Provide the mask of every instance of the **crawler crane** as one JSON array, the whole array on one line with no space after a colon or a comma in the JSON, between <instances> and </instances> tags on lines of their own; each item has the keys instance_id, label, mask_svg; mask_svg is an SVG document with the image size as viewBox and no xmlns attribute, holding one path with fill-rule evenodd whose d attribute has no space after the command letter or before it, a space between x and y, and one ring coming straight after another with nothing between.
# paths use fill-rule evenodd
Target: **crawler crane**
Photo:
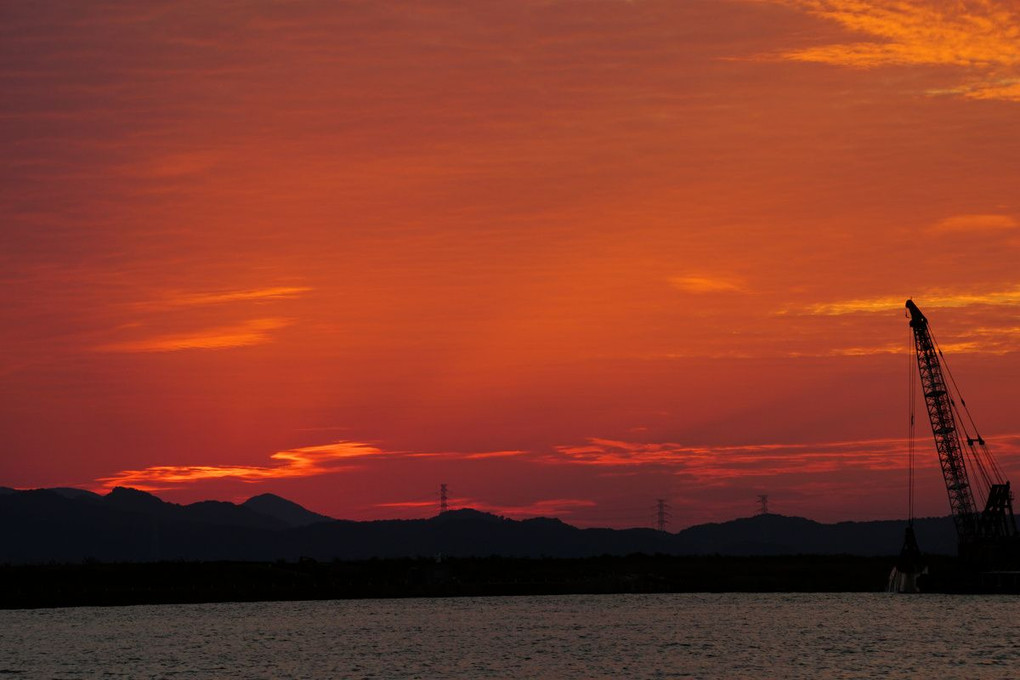
<instances>
[{"instance_id":1,"label":"crawler crane","mask_svg":"<svg viewBox=\"0 0 1020 680\"><path fill-rule=\"evenodd\" d=\"M941 352L930 330L928 320L910 299L905 303L910 317L921 389L928 415L958 537L958 553L961 566L965 572L983 574L995 573L1001 577L1011 573L1010 581L1015 585L1018 580L1016 572L1020 569L1020 540L1013 511L1013 497L1010 486L988 450L984 439L980 436ZM911 426L914 419L913 381L911 387ZM985 499L983 510L976 504L975 496ZM908 542L913 540L912 527L908 527Z\"/></svg>"}]
</instances>

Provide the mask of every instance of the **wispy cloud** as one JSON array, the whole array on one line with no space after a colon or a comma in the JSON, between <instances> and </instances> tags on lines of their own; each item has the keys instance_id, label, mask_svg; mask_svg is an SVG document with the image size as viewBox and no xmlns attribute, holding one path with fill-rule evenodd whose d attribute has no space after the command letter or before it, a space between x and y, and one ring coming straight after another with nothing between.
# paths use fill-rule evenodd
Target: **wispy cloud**
<instances>
[{"instance_id":1,"label":"wispy cloud","mask_svg":"<svg viewBox=\"0 0 1020 680\"><path fill-rule=\"evenodd\" d=\"M1013 230L1020 227L1020 222L1011 215L997 214L971 214L952 216L941 220L932 227L933 231L942 232L1004 231Z\"/></svg>"},{"instance_id":2,"label":"wispy cloud","mask_svg":"<svg viewBox=\"0 0 1020 680\"><path fill-rule=\"evenodd\" d=\"M869 298L861 298L828 302L814 303L798 308L784 310L784 313L804 313L814 315L835 316L858 313L883 313L904 308L906 298L902 295L884 296ZM925 296L925 306L932 306L932 297Z\"/></svg>"},{"instance_id":3,"label":"wispy cloud","mask_svg":"<svg viewBox=\"0 0 1020 680\"><path fill-rule=\"evenodd\" d=\"M558 456L547 458L547 462L619 467L652 465L681 470L685 473L712 479L752 474L807 473L827 473L850 467L862 467L870 469L898 469L905 464L906 441L896 439L885 439L805 444L765 444L730 446L689 446L676 443L643 443L593 438L584 444L556 447Z\"/></svg>"},{"instance_id":4,"label":"wispy cloud","mask_svg":"<svg viewBox=\"0 0 1020 680\"><path fill-rule=\"evenodd\" d=\"M273 464L261 466L257 465L157 465L135 470L124 470L97 480L103 487L128 486L145 490L164 490L170 485L185 485L208 480L231 479L247 482L256 482L275 479L315 476L349 470L367 459L393 458L445 458L465 460L475 460L521 456L523 451L466 452L462 453L452 452L429 453L387 450L362 442L341 440L327 444L302 447L276 452L269 456ZM419 505L435 505L431 500ZM412 507L413 503L404 506Z\"/></svg>"},{"instance_id":5,"label":"wispy cloud","mask_svg":"<svg viewBox=\"0 0 1020 680\"><path fill-rule=\"evenodd\" d=\"M121 325L118 332L130 331L140 335L151 325L165 327L169 322L175 327L200 325L190 318L198 314L197 308L231 305L241 308L296 299L314 289L304 286L270 286L268 287L211 291L170 291L143 301L129 303L125 306L137 315L136 319ZM101 352L128 353L164 352L203 349L227 349L265 344L274 341L274 332L293 324L294 320L288 317L268 316L249 319L230 324L177 332L163 332L135 338L104 343L92 348Z\"/></svg>"},{"instance_id":6,"label":"wispy cloud","mask_svg":"<svg viewBox=\"0 0 1020 680\"><path fill-rule=\"evenodd\" d=\"M887 344L865 345L846 347L838 347L827 350L815 352L791 352L786 355L790 358L823 357L865 357L881 355L901 355L907 352L913 352L913 347L888 343ZM939 346L943 351L954 355L968 353L993 354L1003 354L1020 350L1020 346L1014 338L1012 343L998 342L980 342L975 340L965 341L941 342Z\"/></svg>"},{"instance_id":7,"label":"wispy cloud","mask_svg":"<svg viewBox=\"0 0 1020 680\"><path fill-rule=\"evenodd\" d=\"M480 452L461 454L449 454L452 455L456 455L462 459L475 460L494 458L506 458L517 457L525 454L526 452L519 450L508 450L504 451Z\"/></svg>"},{"instance_id":8,"label":"wispy cloud","mask_svg":"<svg viewBox=\"0 0 1020 680\"><path fill-rule=\"evenodd\" d=\"M194 350L227 349L266 344L273 340L272 332L284 328L293 322L288 318L263 318L250 320L236 325L222 326L186 333L163 334L139 339L103 344L93 348L100 352L129 353L171 352L186 350Z\"/></svg>"},{"instance_id":9,"label":"wispy cloud","mask_svg":"<svg viewBox=\"0 0 1020 680\"><path fill-rule=\"evenodd\" d=\"M1009 78L998 81L994 81L979 83L954 89L953 94L961 94L968 98L982 100L1003 100L1020 101L1020 78ZM939 94L938 90L931 90L928 94Z\"/></svg>"},{"instance_id":10,"label":"wispy cloud","mask_svg":"<svg viewBox=\"0 0 1020 680\"><path fill-rule=\"evenodd\" d=\"M902 295L894 295L815 303L796 308L787 309L782 313L798 313L814 315L835 316L859 313L884 313L904 308L906 297ZM918 298L918 302L926 308L961 308L975 305L1020 306L1020 287L1007 290L978 293L930 293Z\"/></svg>"},{"instance_id":11,"label":"wispy cloud","mask_svg":"<svg viewBox=\"0 0 1020 680\"><path fill-rule=\"evenodd\" d=\"M232 479L250 482L278 479L314 476L333 473L349 468L352 461L382 454L382 450L368 444L350 441L340 441L330 444L296 448L274 453L270 457L276 464L264 466L211 465L185 466L152 466L136 470L125 470L97 480L104 487L126 486L149 491L168 489L168 485L179 485L217 479Z\"/></svg>"},{"instance_id":12,"label":"wispy cloud","mask_svg":"<svg viewBox=\"0 0 1020 680\"><path fill-rule=\"evenodd\" d=\"M456 452L452 451L444 452L402 452L401 455L412 458L454 458L462 460L474 460L492 458L507 458L519 456L527 453L520 450L506 450L504 451L478 452Z\"/></svg>"},{"instance_id":13,"label":"wispy cloud","mask_svg":"<svg viewBox=\"0 0 1020 680\"><path fill-rule=\"evenodd\" d=\"M969 329L959 337L962 338L955 342L943 343L939 346L945 351L954 353L980 352L980 353L1000 355L1020 351L1020 326L1005 326L996 328L982 327L977 327Z\"/></svg>"},{"instance_id":14,"label":"wispy cloud","mask_svg":"<svg viewBox=\"0 0 1020 680\"><path fill-rule=\"evenodd\" d=\"M666 442L634 442L593 438L582 444L556 447L556 454L543 459L548 464L594 466L616 471L639 468L658 468L687 478L703 486L753 482L757 478L785 478L818 482L853 472L875 473L905 470L908 464L908 440L897 438L808 443L773 443L727 446L692 446ZM1000 463L1012 468L1020 459L1020 435L1010 434L985 438ZM914 469L932 472L939 470L937 457L932 451L930 455L917 455Z\"/></svg>"},{"instance_id":15,"label":"wispy cloud","mask_svg":"<svg viewBox=\"0 0 1020 680\"><path fill-rule=\"evenodd\" d=\"M981 0L963 0L959 2L923 0L767 0L774 3L796 8L838 23L849 30L873 39L839 43L782 51L778 56L783 59L859 68L899 65L955 66L967 69L972 81L957 87L930 92L934 94L950 93L972 98L1020 101L1020 13L1014 4Z\"/></svg>"},{"instance_id":16,"label":"wispy cloud","mask_svg":"<svg viewBox=\"0 0 1020 680\"><path fill-rule=\"evenodd\" d=\"M699 293L740 292L745 290L745 285L742 280L734 277L701 275L684 275L669 278L669 283L675 287L686 292Z\"/></svg>"},{"instance_id":17,"label":"wispy cloud","mask_svg":"<svg viewBox=\"0 0 1020 680\"><path fill-rule=\"evenodd\" d=\"M174 292L168 293L163 297L147 302L137 303L137 306L148 309L156 308L187 307L251 301L252 302L263 302L295 299L308 292L313 291L311 287L287 286L278 286L252 289L220 291L214 292Z\"/></svg>"},{"instance_id":18,"label":"wispy cloud","mask_svg":"<svg viewBox=\"0 0 1020 680\"><path fill-rule=\"evenodd\" d=\"M904 350L903 344L881 344L883 345L845 347L839 348L834 348L822 356L833 356L856 357L870 356L888 354L902 354Z\"/></svg>"}]
</instances>

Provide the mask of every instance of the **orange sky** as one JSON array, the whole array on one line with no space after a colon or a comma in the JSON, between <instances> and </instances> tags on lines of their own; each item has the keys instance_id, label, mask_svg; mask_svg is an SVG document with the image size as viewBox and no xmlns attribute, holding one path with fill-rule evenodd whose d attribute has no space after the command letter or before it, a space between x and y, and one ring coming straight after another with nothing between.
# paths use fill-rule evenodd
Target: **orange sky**
<instances>
[{"instance_id":1,"label":"orange sky","mask_svg":"<svg viewBox=\"0 0 1020 680\"><path fill-rule=\"evenodd\" d=\"M903 517L908 332L902 301L912 296L929 317L978 422L1009 476L1020 478L1016 386L1020 381L1020 4L982 0L590 0L93 2L7 3L0 11L0 268L7 293L0 302L1 486L145 487L177 502L277 492L320 512L352 519L424 516L434 511L439 483L448 483L454 503L515 515L554 514L579 525L649 525L657 497L672 505L673 528L752 513L757 494L769 493L771 510L826 520ZM923 429L918 514L949 512L928 431Z\"/></svg>"}]
</instances>

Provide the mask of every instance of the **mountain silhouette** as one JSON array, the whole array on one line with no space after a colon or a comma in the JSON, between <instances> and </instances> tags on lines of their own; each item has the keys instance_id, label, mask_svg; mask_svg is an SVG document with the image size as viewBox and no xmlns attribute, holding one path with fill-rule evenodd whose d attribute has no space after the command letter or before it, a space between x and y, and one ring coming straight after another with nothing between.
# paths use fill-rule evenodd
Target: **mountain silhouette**
<instances>
[{"instance_id":1,"label":"mountain silhouette","mask_svg":"<svg viewBox=\"0 0 1020 680\"><path fill-rule=\"evenodd\" d=\"M203 561L220 560L245 561L364 559L445 555L457 557L583 557L638 554L759 556L804 554L893 555L899 551L905 522L895 520L825 524L802 518L771 514L695 526L673 534L649 529L578 528L552 518L514 520L471 509L453 510L428 519L365 521L333 520L273 494L260 495L238 505L214 500L183 505L168 503L147 492L119 487L104 496L81 490L56 489L0 492L0 563L80 562L86 560L136 562L175 560ZM950 517L915 519L915 532L922 551L932 554L954 554L955 534Z\"/></svg>"},{"instance_id":2,"label":"mountain silhouette","mask_svg":"<svg viewBox=\"0 0 1020 680\"><path fill-rule=\"evenodd\" d=\"M48 489L48 490L70 499L87 499L100 500L104 496L88 490L71 487L57 487ZM12 488L10 491L14 491Z\"/></svg>"},{"instance_id":3,"label":"mountain silhouette","mask_svg":"<svg viewBox=\"0 0 1020 680\"><path fill-rule=\"evenodd\" d=\"M275 519L288 527L299 527L326 521L335 521L333 518L310 511L296 503L271 493L267 493L250 498L240 506L259 514Z\"/></svg>"}]
</instances>

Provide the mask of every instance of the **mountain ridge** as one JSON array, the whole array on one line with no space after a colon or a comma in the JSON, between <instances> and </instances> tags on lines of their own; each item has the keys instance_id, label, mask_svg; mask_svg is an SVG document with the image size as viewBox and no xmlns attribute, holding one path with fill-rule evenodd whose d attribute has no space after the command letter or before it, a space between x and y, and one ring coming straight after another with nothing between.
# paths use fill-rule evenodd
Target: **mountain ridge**
<instances>
[{"instance_id":1,"label":"mountain ridge","mask_svg":"<svg viewBox=\"0 0 1020 680\"><path fill-rule=\"evenodd\" d=\"M310 511L297 503L271 493L265 493L250 498L239 505L260 514L271 517L283 523L289 527L298 527L324 521L335 521L335 518Z\"/></svg>"},{"instance_id":2,"label":"mountain ridge","mask_svg":"<svg viewBox=\"0 0 1020 680\"><path fill-rule=\"evenodd\" d=\"M279 496L264 493L239 504L220 501L202 501L186 505L171 504L147 492L119 487L105 495L45 489L0 493L0 528L8 538L0 546L0 563L82 562L86 560L136 562L176 560L195 561L272 561L304 558L352 560L443 555L462 557L582 557L637 554L761 556L807 554L896 555L901 547L905 519L825 524L804 518L765 514L722 522L698 525L673 533L644 529L577 528L556 518L511 519L471 509L456 510L425 519L378 520L363 522L328 518ZM950 517L915 519L914 528L923 551L933 554L954 554L956 537Z\"/></svg>"}]
</instances>

